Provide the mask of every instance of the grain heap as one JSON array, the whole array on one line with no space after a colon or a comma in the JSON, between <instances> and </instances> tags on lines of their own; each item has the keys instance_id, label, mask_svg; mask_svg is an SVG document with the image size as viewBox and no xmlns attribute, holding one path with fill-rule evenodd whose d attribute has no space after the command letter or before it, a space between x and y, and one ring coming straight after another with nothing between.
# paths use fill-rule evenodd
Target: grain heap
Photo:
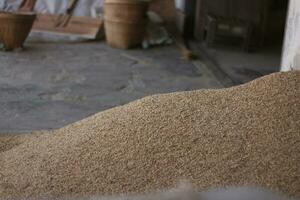
<instances>
[{"instance_id":1,"label":"grain heap","mask_svg":"<svg viewBox=\"0 0 300 200\"><path fill-rule=\"evenodd\" d=\"M183 178L188 179L200 189L226 185L258 185L279 191L295 197L300 197L300 85L300 72L289 72L270 75L241 86L220 90L203 90L151 96L126 105L105 111L50 133L45 133L37 137L29 138L0 152L0 199L20 196L27 197L41 194L45 195L98 194L136 193L171 187L179 180Z\"/></svg>"}]
</instances>

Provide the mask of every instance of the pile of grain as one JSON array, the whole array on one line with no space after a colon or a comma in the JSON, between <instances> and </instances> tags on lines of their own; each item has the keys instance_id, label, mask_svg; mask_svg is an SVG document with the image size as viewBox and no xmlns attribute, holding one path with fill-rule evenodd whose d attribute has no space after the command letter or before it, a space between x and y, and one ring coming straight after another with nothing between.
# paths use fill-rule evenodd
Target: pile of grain
<instances>
[{"instance_id":1,"label":"pile of grain","mask_svg":"<svg viewBox=\"0 0 300 200\"><path fill-rule=\"evenodd\" d=\"M292 196L300 197L300 72L276 73L244 85L222 90L203 90L151 96L126 105L102 112L53 132L30 138L13 147L0 152L0 199L19 196L79 194L109 194L142 192L171 187L179 180L183 178L191 180L199 189L227 185L257 185L280 191Z\"/></svg>"}]
</instances>

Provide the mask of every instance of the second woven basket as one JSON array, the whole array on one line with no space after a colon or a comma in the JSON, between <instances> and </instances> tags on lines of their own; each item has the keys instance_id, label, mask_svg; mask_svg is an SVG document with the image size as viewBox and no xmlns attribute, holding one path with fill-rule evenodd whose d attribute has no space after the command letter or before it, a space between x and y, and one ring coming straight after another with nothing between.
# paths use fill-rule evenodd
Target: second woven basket
<instances>
[{"instance_id":1,"label":"second woven basket","mask_svg":"<svg viewBox=\"0 0 300 200\"><path fill-rule=\"evenodd\" d=\"M107 43L112 47L125 49L137 46L141 44L144 38L146 31L147 18L146 15L148 8L148 1L138 0L105 0L105 30Z\"/></svg>"}]
</instances>

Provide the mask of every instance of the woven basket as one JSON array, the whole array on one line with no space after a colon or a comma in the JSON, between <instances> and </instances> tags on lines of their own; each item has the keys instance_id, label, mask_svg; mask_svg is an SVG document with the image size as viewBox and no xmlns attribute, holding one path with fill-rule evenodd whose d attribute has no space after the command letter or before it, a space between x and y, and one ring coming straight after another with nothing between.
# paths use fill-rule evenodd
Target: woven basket
<instances>
[{"instance_id":1,"label":"woven basket","mask_svg":"<svg viewBox=\"0 0 300 200\"><path fill-rule=\"evenodd\" d=\"M5 49L8 50L12 50L16 48L19 48L23 46L23 44L28 36L31 29L34 21L36 17L36 15L32 13L18 13L4 12L0 12L0 42L3 43Z\"/></svg>"},{"instance_id":2,"label":"woven basket","mask_svg":"<svg viewBox=\"0 0 300 200\"><path fill-rule=\"evenodd\" d=\"M137 46L141 44L144 38L146 30L147 19L146 18L146 13L148 9L148 4L146 1L136 0L105 0L105 30L107 43L113 47L117 48L121 48L125 49Z\"/></svg>"}]
</instances>

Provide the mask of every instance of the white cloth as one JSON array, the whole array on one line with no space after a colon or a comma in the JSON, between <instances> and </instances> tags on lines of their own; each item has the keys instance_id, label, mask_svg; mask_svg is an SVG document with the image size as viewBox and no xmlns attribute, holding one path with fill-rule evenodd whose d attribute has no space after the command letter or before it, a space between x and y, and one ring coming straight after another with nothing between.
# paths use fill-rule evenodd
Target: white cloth
<instances>
[{"instance_id":1,"label":"white cloth","mask_svg":"<svg viewBox=\"0 0 300 200\"><path fill-rule=\"evenodd\" d=\"M104 0L79 0L79 1L74 11L74 15L79 16L87 16L96 17L100 14L102 13L103 8ZM68 5L68 0L37 0L36 6L35 7L35 11L39 12L40 13L52 13L50 14L59 13L64 13ZM0 9L3 10L17 10L22 0L0 0Z\"/></svg>"}]
</instances>

